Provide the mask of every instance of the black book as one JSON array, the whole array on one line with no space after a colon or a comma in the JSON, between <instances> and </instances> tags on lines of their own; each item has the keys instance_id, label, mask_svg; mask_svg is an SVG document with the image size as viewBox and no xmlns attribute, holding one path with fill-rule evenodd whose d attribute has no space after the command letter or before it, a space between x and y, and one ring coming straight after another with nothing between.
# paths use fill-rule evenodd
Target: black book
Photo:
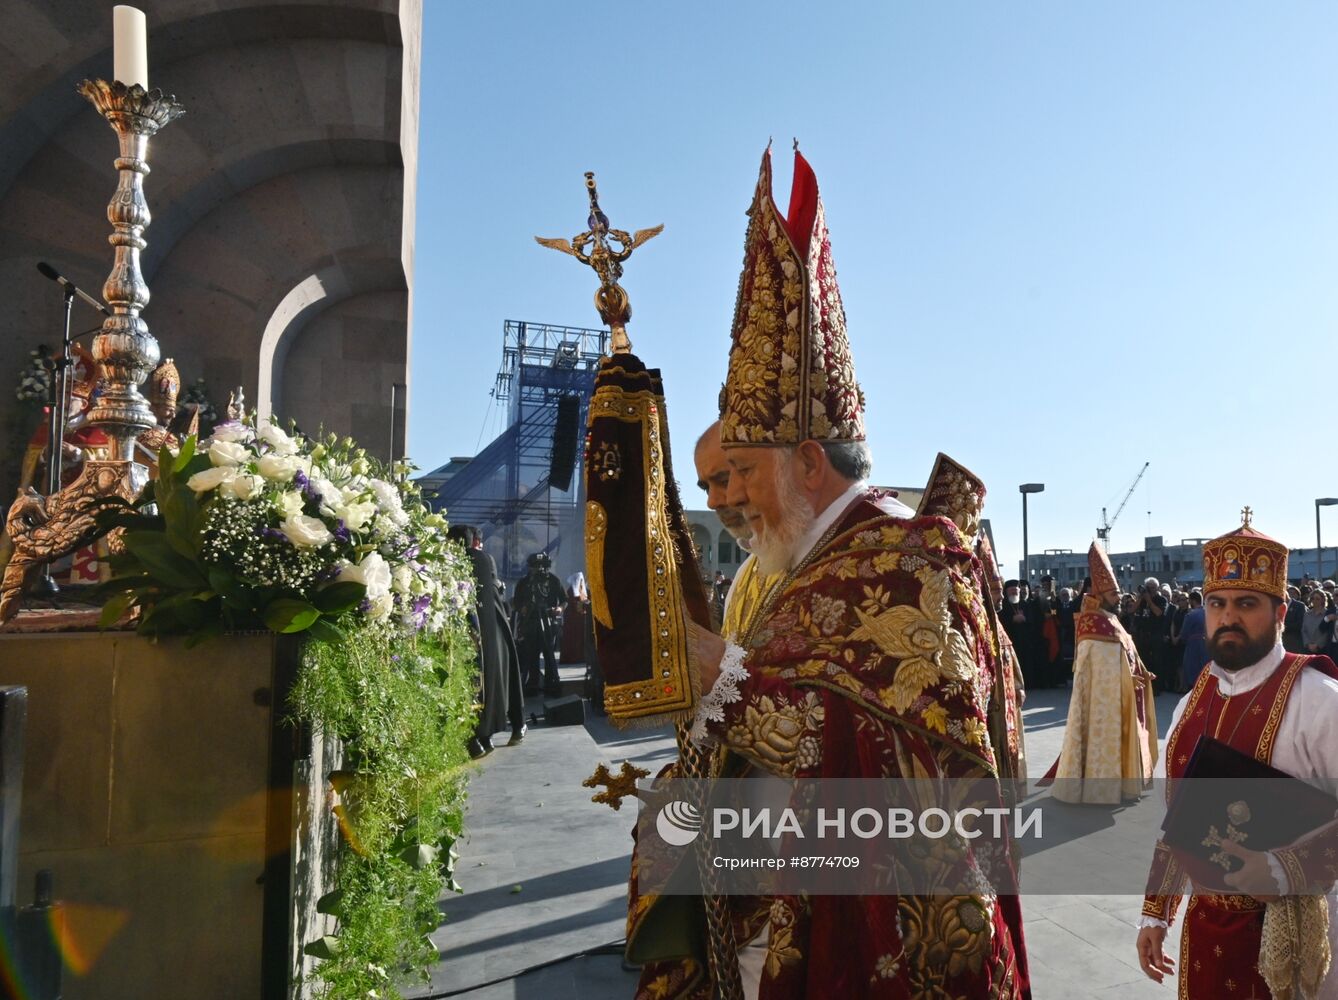
<instances>
[{"instance_id":1,"label":"black book","mask_svg":"<svg viewBox=\"0 0 1338 1000\"><path fill-rule=\"evenodd\" d=\"M1220 842L1230 839L1251 850L1262 851L1288 846L1334 820L1338 807L1338 798L1206 735L1198 740L1182 778L1174 780L1171 802L1163 823L1164 841L1175 853L1198 887L1223 893L1237 892L1223 882L1224 875L1237 871L1243 862L1221 851Z\"/></svg>"}]
</instances>

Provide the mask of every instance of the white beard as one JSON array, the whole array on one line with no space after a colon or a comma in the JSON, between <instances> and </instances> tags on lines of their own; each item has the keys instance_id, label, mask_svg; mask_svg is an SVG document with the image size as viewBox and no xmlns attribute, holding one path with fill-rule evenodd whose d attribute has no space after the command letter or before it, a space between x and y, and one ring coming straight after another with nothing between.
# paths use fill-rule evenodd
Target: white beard
<instances>
[{"instance_id":1,"label":"white beard","mask_svg":"<svg viewBox=\"0 0 1338 1000\"><path fill-rule=\"evenodd\" d=\"M753 534L749 548L756 559L759 571L764 575L771 575L789 570L797 558L803 554L796 551L801 540L812 525L816 515L811 504L795 485L789 473L789 461L776 464L776 493L781 509L781 523L774 529L764 526Z\"/></svg>"}]
</instances>

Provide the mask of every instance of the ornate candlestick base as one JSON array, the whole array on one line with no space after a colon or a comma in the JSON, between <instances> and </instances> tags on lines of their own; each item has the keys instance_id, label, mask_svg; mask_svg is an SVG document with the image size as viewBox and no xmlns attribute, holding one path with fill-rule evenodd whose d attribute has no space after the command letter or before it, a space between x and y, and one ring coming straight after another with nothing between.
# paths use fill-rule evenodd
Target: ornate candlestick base
<instances>
[{"instance_id":1,"label":"ornate candlestick base","mask_svg":"<svg viewBox=\"0 0 1338 1000\"><path fill-rule=\"evenodd\" d=\"M0 584L0 625L14 617L27 576L36 568L86 545L98 536L89 504L95 499L116 495L129 500L137 496L147 482L148 469L134 460L137 436L157 425L157 419L140 389L160 359L159 346L140 314L151 298L140 268L140 252L147 246L143 233L152 220L143 190L149 138L185 111L171 94L99 79L82 81L76 89L98 109L118 135L120 155L115 161L119 181L106 213L113 227L114 264L102 291L111 312L91 345L98 368L100 394L85 423L104 429L112 443L109 460L89 460L76 481L45 499L31 489L21 491L5 522L15 552Z\"/></svg>"}]
</instances>

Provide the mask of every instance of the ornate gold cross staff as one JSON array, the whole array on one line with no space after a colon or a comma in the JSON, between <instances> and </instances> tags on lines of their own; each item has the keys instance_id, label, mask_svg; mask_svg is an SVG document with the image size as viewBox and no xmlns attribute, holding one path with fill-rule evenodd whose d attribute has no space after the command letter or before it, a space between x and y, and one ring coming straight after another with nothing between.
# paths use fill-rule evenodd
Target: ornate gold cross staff
<instances>
[{"instance_id":1,"label":"ornate gold cross staff","mask_svg":"<svg viewBox=\"0 0 1338 1000\"><path fill-rule=\"evenodd\" d=\"M623 272L622 265L636 248L662 232L664 225L638 230L630 236L626 231L610 228L608 218L599 207L597 190L593 172L585 172L590 209L587 221L588 229L570 239L535 237L538 243L572 256L595 271L601 282L595 296L595 304L602 320L610 327L612 334L612 353L617 354L631 353L632 346L625 328L631 317L630 303L626 291L617 283ZM614 249L609 241L617 242L621 249Z\"/></svg>"},{"instance_id":2,"label":"ornate gold cross staff","mask_svg":"<svg viewBox=\"0 0 1338 1000\"><path fill-rule=\"evenodd\" d=\"M605 791L592 796L591 801L605 803L615 810L620 810L623 799L630 795L635 797L639 794L636 785L637 779L648 777L650 771L634 766L628 761L624 761L620 771L616 775L610 772L606 764L601 763L593 774L582 782L583 786L589 788L605 787Z\"/></svg>"}]
</instances>

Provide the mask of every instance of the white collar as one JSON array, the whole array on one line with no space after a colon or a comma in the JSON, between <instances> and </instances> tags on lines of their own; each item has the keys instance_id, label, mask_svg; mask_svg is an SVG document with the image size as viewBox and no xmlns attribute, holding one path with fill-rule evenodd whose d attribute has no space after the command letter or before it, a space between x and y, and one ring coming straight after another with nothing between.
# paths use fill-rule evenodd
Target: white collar
<instances>
[{"instance_id":1,"label":"white collar","mask_svg":"<svg viewBox=\"0 0 1338 1000\"><path fill-rule=\"evenodd\" d=\"M811 552L827 531L845 512L867 488L867 484L863 479L853 483L844 493L834 500L820 513L814 519L808 530L802 537L794 549L795 555L789 568L793 569Z\"/></svg>"},{"instance_id":2,"label":"white collar","mask_svg":"<svg viewBox=\"0 0 1338 1000\"><path fill-rule=\"evenodd\" d=\"M1209 668L1218 683L1218 689L1221 694L1228 697L1250 691L1262 684L1270 677L1281 663L1286 652L1280 641L1263 658L1253 665L1234 671L1225 670L1214 662L1209 664Z\"/></svg>"}]
</instances>

